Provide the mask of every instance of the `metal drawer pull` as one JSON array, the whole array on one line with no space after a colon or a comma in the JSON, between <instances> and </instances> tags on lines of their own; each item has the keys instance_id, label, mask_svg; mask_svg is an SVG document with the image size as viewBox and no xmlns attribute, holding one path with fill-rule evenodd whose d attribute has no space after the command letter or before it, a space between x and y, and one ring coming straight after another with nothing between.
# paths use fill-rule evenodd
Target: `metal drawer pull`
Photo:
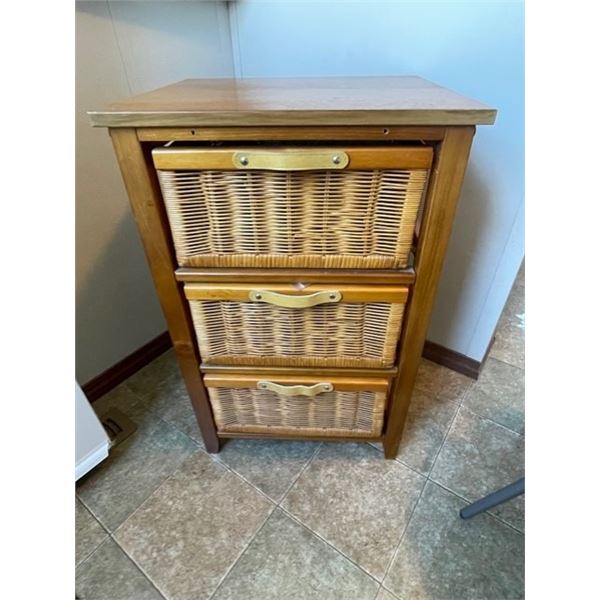
<instances>
[{"instance_id":1,"label":"metal drawer pull","mask_svg":"<svg viewBox=\"0 0 600 600\"><path fill-rule=\"evenodd\" d=\"M287 386L268 381L257 381L257 388L261 390L268 390L283 396L294 396L299 395L313 397L321 393L333 391L334 387L332 383L317 383L311 386L301 385L295 385Z\"/></svg>"},{"instance_id":2,"label":"metal drawer pull","mask_svg":"<svg viewBox=\"0 0 600 600\"><path fill-rule=\"evenodd\" d=\"M264 290L251 290L249 293L249 299L254 302L263 302L282 307L293 308L305 308L326 303L335 303L340 301L342 297L342 293L336 290L322 291L307 295L290 295Z\"/></svg>"},{"instance_id":3,"label":"metal drawer pull","mask_svg":"<svg viewBox=\"0 0 600 600\"><path fill-rule=\"evenodd\" d=\"M275 151L252 151L234 152L232 158L233 165L239 169L254 169L284 171L293 171L333 169L344 169L349 163L348 153L337 150L316 150L297 149L299 150Z\"/></svg>"}]
</instances>

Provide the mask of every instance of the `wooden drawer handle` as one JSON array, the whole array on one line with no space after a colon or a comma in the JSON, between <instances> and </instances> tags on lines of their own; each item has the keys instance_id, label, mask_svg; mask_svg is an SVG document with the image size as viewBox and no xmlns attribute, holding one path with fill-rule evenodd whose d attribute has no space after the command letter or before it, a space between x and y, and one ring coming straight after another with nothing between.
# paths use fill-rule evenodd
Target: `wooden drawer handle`
<instances>
[{"instance_id":1,"label":"wooden drawer handle","mask_svg":"<svg viewBox=\"0 0 600 600\"><path fill-rule=\"evenodd\" d=\"M334 387L332 383L325 382L323 383L317 383L311 386L303 385L295 385L287 386L268 381L257 381L257 388L261 390L268 390L283 396L294 396L299 395L313 397L321 393L333 391Z\"/></svg>"},{"instance_id":2,"label":"wooden drawer handle","mask_svg":"<svg viewBox=\"0 0 600 600\"><path fill-rule=\"evenodd\" d=\"M251 290L249 293L249 299L253 302L263 302L282 307L293 308L305 308L326 303L335 303L340 301L342 297L341 292L334 290L322 291L307 295L291 295L265 290Z\"/></svg>"},{"instance_id":3,"label":"wooden drawer handle","mask_svg":"<svg viewBox=\"0 0 600 600\"><path fill-rule=\"evenodd\" d=\"M298 150L274 151L247 151L235 152L232 157L233 165L239 169L251 170L253 169L283 171L293 171L333 169L343 169L349 164L349 158L346 152L338 150L316 150L296 149Z\"/></svg>"}]
</instances>

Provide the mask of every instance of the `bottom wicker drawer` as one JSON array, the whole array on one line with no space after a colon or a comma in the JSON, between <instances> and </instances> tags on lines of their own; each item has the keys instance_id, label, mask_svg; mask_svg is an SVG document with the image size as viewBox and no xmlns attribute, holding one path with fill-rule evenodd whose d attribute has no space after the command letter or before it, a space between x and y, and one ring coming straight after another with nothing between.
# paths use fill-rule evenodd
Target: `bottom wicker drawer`
<instances>
[{"instance_id":1,"label":"bottom wicker drawer","mask_svg":"<svg viewBox=\"0 0 600 600\"><path fill-rule=\"evenodd\" d=\"M366 436L379 436L382 431L389 380L382 378L319 377L315 378L288 375L258 376L207 374L204 378L218 432L241 433L268 433L276 435L365 437Z\"/></svg>"}]
</instances>

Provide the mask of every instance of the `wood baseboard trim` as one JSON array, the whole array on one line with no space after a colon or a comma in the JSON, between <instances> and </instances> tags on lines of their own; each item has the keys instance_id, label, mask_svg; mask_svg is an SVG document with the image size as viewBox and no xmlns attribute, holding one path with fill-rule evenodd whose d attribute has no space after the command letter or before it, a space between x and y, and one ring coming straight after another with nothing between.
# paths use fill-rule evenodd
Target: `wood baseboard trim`
<instances>
[{"instance_id":1,"label":"wood baseboard trim","mask_svg":"<svg viewBox=\"0 0 600 600\"><path fill-rule=\"evenodd\" d=\"M172 343L168 332L164 332L82 386L83 390L90 403L103 396L170 348ZM480 362L450 349L430 341L426 341L422 354L424 358L472 378L476 380L486 359ZM486 358L494 340L493 338L485 356Z\"/></svg>"},{"instance_id":2,"label":"wood baseboard trim","mask_svg":"<svg viewBox=\"0 0 600 600\"><path fill-rule=\"evenodd\" d=\"M90 402L93 402L103 396L146 365L169 349L172 345L171 339L168 332L164 332L135 351L82 386L83 391Z\"/></svg>"},{"instance_id":3,"label":"wood baseboard trim","mask_svg":"<svg viewBox=\"0 0 600 600\"><path fill-rule=\"evenodd\" d=\"M422 356L427 359L459 373L463 374L473 379L477 380L493 343L495 338L492 338L489 345L483 360L481 362L431 341L426 341L423 350Z\"/></svg>"}]
</instances>

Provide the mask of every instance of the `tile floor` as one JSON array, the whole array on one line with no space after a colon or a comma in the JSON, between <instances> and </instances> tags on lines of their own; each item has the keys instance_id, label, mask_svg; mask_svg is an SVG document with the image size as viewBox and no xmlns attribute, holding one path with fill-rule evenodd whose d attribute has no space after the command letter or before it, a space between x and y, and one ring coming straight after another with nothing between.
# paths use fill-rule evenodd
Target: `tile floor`
<instances>
[{"instance_id":1,"label":"tile floor","mask_svg":"<svg viewBox=\"0 0 600 600\"><path fill-rule=\"evenodd\" d=\"M516 599L524 596L524 497L514 500L490 512L462 522L457 513L462 506L524 475L524 279L521 271L500 322L497 338L478 382L424 360L401 449L396 461L386 461L377 445L323 443L232 441L217 456L205 453L172 353L168 352L93 405L98 413L116 405L139 425L136 433L112 451L109 459L78 483L76 506L76 592L82 600L316 599L401 600L423 599L462 600Z\"/></svg>"}]
</instances>

